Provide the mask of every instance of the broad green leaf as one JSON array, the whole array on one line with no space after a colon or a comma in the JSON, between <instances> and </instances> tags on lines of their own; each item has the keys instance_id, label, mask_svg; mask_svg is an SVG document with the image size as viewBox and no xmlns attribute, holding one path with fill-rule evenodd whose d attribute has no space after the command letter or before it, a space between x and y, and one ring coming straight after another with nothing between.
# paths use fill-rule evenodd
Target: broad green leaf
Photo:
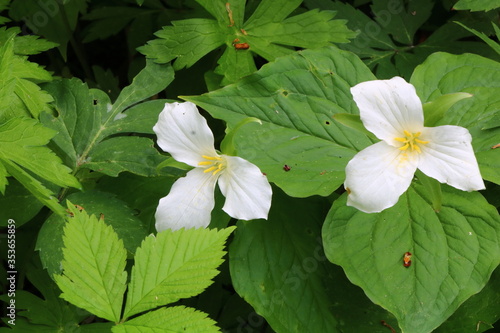
<instances>
[{"instance_id":1,"label":"broad green leaf","mask_svg":"<svg viewBox=\"0 0 500 333\"><path fill-rule=\"evenodd\" d=\"M463 302L483 288L500 261L500 217L494 207L489 205L481 194L461 191L445 186L442 195L442 208L438 213L430 207L430 196L421 185L414 184L400 199L397 205L377 214L366 214L346 205L347 193L334 203L323 225L323 239L327 256L331 262L342 266L352 283L361 286L369 298L395 315L403 333L429 333L447 319ZM412 253L411 266L403 267L403 256L407 251Z\"/></svg>"},{"instance_id":2,"label":"broad green leaf","mask_svg":"<svg viewBox=\"0 0 500 333\"><path fill-rule=\"evenodd\" d=\"M73 216L69 218L64 228L64 245L63 252L64 258L62 262L63 274L54 276L56 283L62 291L61 297L71 303L109 321L119 322L120 318L124 293L126 288L127 274L125 270L126 260L126 251L122 242L112 228L94 215L89 217L86 212L81 211L68 202L68 208Z\"/></svg>"},{"instance_id":3,"label":"broad green leaf","mask_svg":"<svg viewBox=\"0 0 500 333\"><path fill-rule=\"evenodd\" d=\"M315 10L287 18L300 4L300 0L262 0L247 22L243 21L245 0L228 2L221 0L213 1L197 0L216 20L203 18L173 21L171 26L167 26L155 34L158 38L139 48L140 52L160 63L165 63L175 59L173 65L176 70L191 66L211 51L225 45L225 49L214 72L223 75L222 84L231 83L254 72L257 68L253 59L254 53L270 61L276 58L293 52L293 47L301 47L316 48L326 46L332 43L346 43L357 34L347 29L343 20L331 20L335 16L333 12Z\"/></svg>"},{"instance_id":4,"label":"broad green leaf","mask_svg":"<svg viewBox=\"0 0 500 333\"><path fill-rule=\"evenodd\" d=\"M168 332L210 333L215 332L221 332L214 321L206 316L208 315L194 309L181 306L174 306L176 307L162 308L147 313L113 327L112 332L116 333L139 332L143 333Z\"/></svg>"},{"instance_id":5,"label":"broad green leaf","mask_svg":"<svg viewBox=\"0 0 500 333\"><path fill-rule=\"evenodd\" d=\"M370 139L356 131L336 122L333 117L339 113L358 114L358 110L352 99L349 88L360 82L375 79L367 67L354 54L332 47L315 50L308 50L284 57L262 67L259 71L231 86L199 96L182 97L205 109L215 118L223 119L231 128L247 117L259 119L263 125L249 124L241 128L235 136L235 143L239 155L260 167L270 180L278 185L289 195L303 197L315 194L328 195L342 184L345 177L344 170L348 160L358 151L373 143ZM285 164L291 167L289 173L283 169Z\"/></svg>"},{"instance_id":6,"label":"broad green leaf","mask_svg":"<svg viewBox=\"0 0 500 333\"><path fill-rule=\"evenodd\" d=\"M334 283L329 275L329 264L324 255L321 243L320 229L327 205L322 199L307 200L291 199L279 192L273 194L273 204L268 221L239 221L237 230L229 251L231 276L236 291L262 315L276 332L341 332L337 328L338 322L331 310L335 302L335 293L330 293L328 285Z\"/></svg>"},{"instance_id":7,"label":"broad green leaf","mask_svg":"<svg viewBox=\"0 0 500 333\"><path fill-rule=\"evenodd\" d=\"M27 267L27 276L30 283L38 290L42 297L36 295L30 292L20 289L15 291L15 297L16 315L15 326L11 326L12 330L7 331L22 332L43 332L47 331L54 332L59 332L65 329L76 329L81 321L91 314L68 303L59 297L60 293L60 289L42 268L30 263ZM1 301L9 302L8 295L4 294ZM18 322L27 319L26 327Z\"/></svg>"},{"instance_id":8,"label":"broad green leaf","mask_svg":"<svg viewBox=\"0 0 500 333\"><path fill-rule=\"evenodd\" d=\"M496 268L487 284L478 294L474 295L461 305L453 315L442 325L433 332L438 333L446 333L450 332L457 333L482 332L487 331L493 327L494 323L500 319L500 315L498 308L500 301L500 267Z\"/></svg>"},{"instance_id":9,"label":"broad green leaf","mask_svg":"<svg viewBox=\"0 0 500 333\"><path fill-rule=\"evenodd\" d=\"M137 212L131 208L123 201L115 197L115 195L98 191L88 191L84 192L78 192L71 194L66 198L71 202L84 208L87 213L96 215L99 218L104 218L104 223L111 226L118 235L128 252L131 254L135 253L136 249L149 232L148 230L137 216ZM61 262L63 258L62 250L63 246L63 236L65 221L64 217L52 215L45 222L39 232L36 247L38 251L43 265L48 271L51 276L55 274L61 274Z\"/></svg>"},{"instance_id":10,"label":"broad green leaf","mask_svg":"<svg viewBox=\"0 0 500 333\"><path fill-rule=\"evenodd\" d=\"M47 114L42 115L41 120L45 125L56 130L58 134L53 141L66 163L74 169L89 168L114 176L123 171L135 172L144 175L150 175L155 174L157 164L163 160L161 156L152 146L151 140L143 137L115 137L109 140L102 141L113 134L126 134L130 132L151 133L152 127L156 122L165 102L159 101L139 103L143 100L163 90L173 79L173 71L169 65L160 65L148 62L146 66L136 77L131 84L123 89L116 102L112 104L108 96L102 91L95 89L88 89L87 85L76 79L62 80L46 85L45 89L54 96L56 107L59 113L57 117ZM146 158L141 154L137 153L142 149L149 153Z\"/></svg>"},{"instance_id":11,"label":"broad green leaf","mask_svg":"<svg viewBox=\"0 0 500 333\"><path fill-rule=\"evenodd\" d=\"M495 0L460 0L452 7L456 10L461 10L482 11L488 11L500 7L500 4Z\"/></svg>"},{"instance_id":12,"label":"broad green leaf","mask_svg":"<svg viewBox=\"0 0 500 333\"><path fill-rule=\"evenodd\" d=\"M477 156L484 179L500 184L500 151L491 148L500 142L500 127L491 128L500 107L500 81L496 79L500 74L500 63L472 54L455 55L444 53L434 53L425 62L417 67L410 81L416 88L417 94L424 103L442 98L443 95L461 92L472 94L473 97L462 100L453 105L435 125L456 125L468 128L473 138L472 144Z\"/></svg>"},{"instance_id":13,"label":"broad green leaf","mask_svg":"<svg viewBox=\"0 0 500 333\"><path fill-rule=\"evenodd\" d=\"M35 63L28 62L26 57L14 54L15 47L16 35L19 31L15 29L6 30L0 27L0 33L3 37L0 45L0 122L4 122L13 117L28 116L32 116L37 118L42 111L50 111L48 104L52 99L46 92L42 91L38 85L31 81L42 82L51 81L53 76Z\"/></svg>"},{"instance_id":14,"label":"broad green leaf","mask_svg":"<svg viewBox=\"0 0 500 333\"><path fill-rule=\"evenodd\" d=\"M222 262L224 244L227 238L235 228L231 227L220 231L204 229L183 229L173 232L169 230L158 233L157 236L151 235L146 238L136 253L132 270L124 317L127 318L141 312L174 302L180 299L194 296L200 293L212 283L212 278L219 273L217 268Z\"/></svg>"}]
</instances>

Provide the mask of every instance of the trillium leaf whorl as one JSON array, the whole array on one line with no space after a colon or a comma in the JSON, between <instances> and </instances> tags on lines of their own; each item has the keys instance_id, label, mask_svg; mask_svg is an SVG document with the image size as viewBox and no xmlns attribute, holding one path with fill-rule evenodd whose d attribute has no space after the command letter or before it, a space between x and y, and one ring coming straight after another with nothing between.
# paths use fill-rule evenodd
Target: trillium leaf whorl
<instances>
[{"instance_id":1,"label":"trillium leaf whorl","mask_svg":"<svg viewBox=\"0 0 500 333\"><path fill-rule=\"evenodd\" d=\"M262 218L267 218L271 203L272 189L266 178L257 166L239 157L220 154L214 149L214 138L205 118L200 115L195 105L191 102L179 103L166 103L164 110L160 114L158 122L153 128L158 138L158 145L165 151L171 154L174 159L194 167L184 177L177 180L173 185L168 195L160 200L155 216L157 230L206 227L209 225L212 211L215 204L214 194L215 184L219 181L222 194L227 198L223 210L234 218L248 220Z\"/></svg>"},{"instance_id":2,"label":"trillium leaf whorl","mask_svg":"<svg viewBox=\"0 0 500 333\"><path fill-rule=\"evenodd\" d=\"M351 88L351 92L360 112L360 117L365 127L382 141L366 148L358 153L347 165L345 187L349 195L347 204L367 213L379 212L396 204L400 195L406 191L411 183L415 171L419 169L428 176L459 189L469 191L484 189L484 185L471 144L472 138L467 128L455 126L424 127L423 107L413 86L398 76L388 80L378 80L363 82Z\"/></svg>"}]
</instances>

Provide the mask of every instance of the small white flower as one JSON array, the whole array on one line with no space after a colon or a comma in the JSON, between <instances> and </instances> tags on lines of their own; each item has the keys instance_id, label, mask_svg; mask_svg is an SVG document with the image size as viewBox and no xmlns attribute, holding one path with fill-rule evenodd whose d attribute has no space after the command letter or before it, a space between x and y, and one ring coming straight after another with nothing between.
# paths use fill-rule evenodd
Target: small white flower
<instances>
[{"instance_id":1,"label":"small white flower","mask_svg":"<svg viewBox=\"0 0 500 333\"><path fill-rule=\"evenodd\" d=\"M396 204L400 196L408 189L417 168L427 175L461 190L470 191L484 189L484 185L471 144L472 138L467 128L449 125L434 127L424 127L423 109L414 87L398 76L388 80L379 80L364 82L351 88L351 92L360 111L360 117L365 127L382 141L374 144L359 152L347 165L345 187L348 193L347 204L367 213L379 212Z\"/></svg>"},{"instance_id":2,"label":"small white flower","mask_svg":"<svg viewBox=\"0 0 500 333\"><path fill-rule=\"evenodd\" d=\"M205 118L200 115L195 105L189 102L183 103L166 103L159 119L153 128L158 138L157 142L161 149L171 154L174 159L194 167L184 177L177 180L173 185L168 195L160 200L155 216L157 230L206 227L209 225L213 208L215 203L214 194L215 185L217 180L222 193L226 198L223 210L233 218L248 220L262 218L267 219L271 203L272 189L265 175L253 164L239 157L225 155L217 153L214 147L214 138Z\"/></svg>"}]
</instances>

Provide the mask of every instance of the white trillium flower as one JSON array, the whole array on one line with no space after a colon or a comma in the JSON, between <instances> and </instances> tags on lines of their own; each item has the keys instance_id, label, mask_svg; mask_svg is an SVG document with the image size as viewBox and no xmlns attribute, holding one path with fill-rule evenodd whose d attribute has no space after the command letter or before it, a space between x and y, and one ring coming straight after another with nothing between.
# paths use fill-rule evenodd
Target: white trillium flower
<instances>
[{"instance_id":1,"label":"white trillium flower","mask_svg":"<svg viewBox=\"0 0 500 333\"><path fill-rule=\"evenodd\" d=\"M360 118L366 128L382 141L374 144L357 153L346 167L345 187L348 193L347 204L367 213L379 212L396 204L399 198L409 187L417 168L430 177L464 191L480 190L485 188L471 144L472 138L467 128L449 125L434 127L424 127L423 107L413 86L400 77L395 77L389 80L378 80L363 82L351 88L351 92L360 112Z\"/></svg>"},{"instance_id":2,"label":"white trillium flower","mask_svg":"<svg viewBox=\"0 0 500 333\"><path fill-rule=\"evenodd\" d=\"M214 149L214 137L205 118L200 115L195 105L189 102L181 103L166 103L153 129L158 137L157 143L161 149L171 154L174 159L194 167L184 177L177 180L172 186L169 194L160 200L156 213L156 228L158 232L167 229L177 230L181 228L205 227L209 225L215 202L214 195L215 186L218 181L221 192L226 198L223 210L233 218L248 220L262 218L267 219L271 203L272 189L266 177L257 166L239 157L220 154Z\"/></svg>"}]
</instances>

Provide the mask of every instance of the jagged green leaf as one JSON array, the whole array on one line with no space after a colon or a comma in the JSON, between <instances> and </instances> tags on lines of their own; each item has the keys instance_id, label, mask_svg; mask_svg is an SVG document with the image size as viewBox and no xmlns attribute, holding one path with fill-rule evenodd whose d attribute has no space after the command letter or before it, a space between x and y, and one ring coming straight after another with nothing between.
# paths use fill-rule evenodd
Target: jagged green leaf
<instances>
[{"instance_id":1,"label":"jagged green leaf","mask_svg":"<svg viewBox=\"0 0 500 333\"><path fill-rule=\"evenodd\" d=\"M25 56L19 56L14 53L16 36L20 29L10 29L0 28L0 122L4 122L13 117L25 116L38 118L39 114L44 111L50 111L48 104L52 99L50 95L40 89L41 88L32 81L45 82L53 80L51 74L35 63L29 62Z\"/></svg>"},{"instance_id":2,"label":"jagged green leaf","mask_svg":"<svg viewBox=\"0 0 500 333\"><path fill-rule=\"evenodd\" d=\"M147 237L136 252L134 266L132 270L124 317L127 318L143 311L150 310L162 305L172 303L182 298L194 296L200 293L212 283L212 278L218 274L217 268L222 262L224 243L235 227L230 227L219 231L204 229L182 229L174 232L167 230Z\"/></svg>"},{"instance_id":3,"label":"jagged green leaf","mask_svg":"<svg viewBox=\"0 0 500 333\"><path fill-rule=\"evenodd\" d=\"M62 263L63 274L54 276L56 283L62 291L61 297L71 303L107 320L116 322L120 321L124 293L126 288L127 274L125 270L126 260L126 251L122 242L112 228L94 215L89 217L87 213L78 209L68 202L68 209L73 216L68 218L68 222L64 228L64 246L63 251L64 259Z\"/></svg>"},{"instance_id":4,"label":"jagged green leaf","mask_svg":"<svg viewBox=\"0 0 500 333\"><path fill-rule=\"evenodd\" d=\"M2 181L5 185L6 175L10 175L17 179L24 186L36 197L55 212L59 214L63 214L63 209L58 203L53 193L49 190L38 180L25 170L49 182L62 187L72 187L79 188L80 184L73 175L70 174L70 169L62 164L61 160L50 149L45 146L56 133L52 130L44 126L34 119L22 118L13 118L0 126L0 163L3 165L1 169L3 177Z\"/></svg>"},{"instance_id":5,"label":"jagged green leaf","mask_svg":"<svg viewBox=\"0 0 500 333\"><path fill-rule=\"evenodd\" d=\"M395 315L403 333L421 333L430 332L451 316L463 302L483 288L500 262L500 217L496 209L487 202L481 194L461 191L447 186L443 186L441 211L437 212L430 205L432 199L424 187L416 183L402 196L396 205L378 214L366 214L346 205L347 193L334 203L323 225L323 238L327 257L334 263L342 266L351 281L362 288L370 299ZM403 265L403 257L406 252L412 253L411 264L408 268Z\"/></svg>"},{"instance_id":6,"label":"jagged green leaf","mask_svg":"<svg viewBox=\"0 0 500 333\"><path fill-rule=\"evenodd\" d=\"M137 216L137 211L132 209L137 207L130 207L123 201L116 197L116 195L96 190L86 190L88 191L72 193L66 199L84 208L86 212L103 218L106 224L111 226L121 240L122 240L127 251L131 254L135 253L136 249L147 235L149 230L148 225L145 226ZM48 271L51 276L55 274L61 274L61 263L63 259L63 254L62 250L64 246L63 239L65 220L65 216L59 216L51 215L45 222L39 232L36 244L43 266ZM145 198L151 198L146 195Z\"/></svg>"},{"instance_id":7,"label":"jagged green leaf","mask_svg":"<svg viewBox=\"0 0 500 333\"><path fill-rule=\"evenodd\" d=\"M221 46L225 45L225 49L214 72L223 75L223 84L232 83L242 77L250 74L256 70L253 54L258 54L270 62L277 57L291 53L294 49L289 47L299 47L316 48L336 43L345 43L355 36L355 33L347 29L343 20L332 20L335 12L314 10L287 18L302 2L297 0L263 0L258 6L247 22L243 22L244 8L245 1L238 1L228 2L220 0L214 1L207 1L197 0L216 20L203 18L174 21L171 26L167 26L155 34L158 38L139 48L140 52L160 63L165 63L175 59L173 66L176 70L191 66L208 53Z\"/></svg>"},{"instance_id":8,"label":"jagged green leaf","mask_svg":"<svg viewBox=\"0 0 500 333\"><path fill-rule=\"evenodd\" d=\"M485 34L472 28L470 28L460 22L454 22L461 26L465 29L471 32L480 38L494 50L499 54L500 54L500 44L491 39ZM496 31L498 31L498 27L493 23L492 23Z\"/></svg>"},{"instance_id":9,"label":"jagged green leaf","mask_svg":"<svg viewBox=\"0 0 500 333\"><path fill-rule=\"evenodd\" d=\"M482 11L488 11L500 7L500 4L495 0L460 0L452 7L456 10L461 10Z\"/></svg>"},{"instance_id":10,"label":"jagged green leaf","mask_svg":"<svg viewBox=\"0 0 500 333\"><path fill-rule=\"evenodd\" d=\"M182 306L176 306L174 307L162 308L147 313L113 327L112 332L115 333L139 332L144 333L167 332L179 332L204 333L221 332L212 319L208 318L206 313L190 308Z\"/></svg>"}]
</instances>

